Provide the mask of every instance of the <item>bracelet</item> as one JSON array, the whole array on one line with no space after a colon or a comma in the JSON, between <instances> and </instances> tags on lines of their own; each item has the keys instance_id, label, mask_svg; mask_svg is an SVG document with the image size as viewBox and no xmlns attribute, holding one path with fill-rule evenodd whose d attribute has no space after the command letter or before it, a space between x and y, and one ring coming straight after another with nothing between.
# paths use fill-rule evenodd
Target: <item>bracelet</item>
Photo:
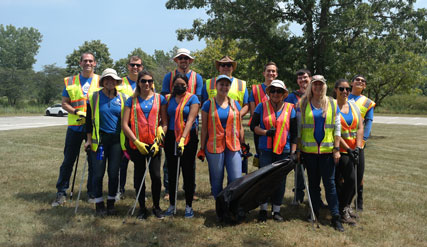
<instances>
[{"instance_id":1,"label":"bracelet","mask_svg":"<svg viewBox=\"0 0 427 247\"><path fill-rule=\"evenodd\" d=\"M339 147L334 147L333 150L338 151L339 151Z\"/></svg>"}]
</instances>

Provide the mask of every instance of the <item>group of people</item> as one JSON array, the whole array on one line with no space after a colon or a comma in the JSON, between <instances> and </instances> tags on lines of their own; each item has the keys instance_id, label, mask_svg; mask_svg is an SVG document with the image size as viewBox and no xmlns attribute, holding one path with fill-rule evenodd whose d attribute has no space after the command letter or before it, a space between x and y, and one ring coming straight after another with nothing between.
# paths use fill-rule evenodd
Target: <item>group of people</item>
<instances>
[{"instance_id":1,"label":"group of people","mask_svg":"<svg viewBox=\"0 0 427 247\"><path fill-rule=\"evenodd\" d=\"M186 205L184 217L189 218L194 216L192 205L196 184L196 157L203 161L207 159L212 194L215 199L222 190L225 170L228 184L242 176L242 153L248 150L241 118L250 112L250 128L254 133L255 150L254 165L262 168L276 161L288 158L296 162L302 163L307 170L310 195L314 213L318 217L320 204L320 180L323 180L326 196L334 227L342 232L342 222L355 224L353 212L350 205L355 194L355 187L357 183L357 207L363 209L363 186L364 158L363 149L371 128L375 103L361 94L366 85L366 78L358 74L350 83L343 79L336 81L335 88L336 100L326 96L327 87L325 78L320 75L311 76L310 71L302 69L297 72L298 90L290 94L283 81L277 80L278 68L273 61L265 65L263 74L265 79L263 83L253 86L249 96L245 81L234 77L232 73L236 70L237 62L226 56L214 62L219 74L203 83L202 76L189 68L194 59L186 48L179 48L174 58L178 68L165 75L160 94L155 91L153 76L143 68L141 57L132 56L127 64L129 75L120 79L115 69L105 69L100 77L94 73L96 62L92 53L83 53L80 62L82 73L64 79L65 84L62 103L64 109L68 111L68 127L65 141L64 156L57 184L57 196L51 206L64 205L74 163L78 155L82 141L86 139L85 148L88 152L89 173L87 187L88 198L96 204L96 215L100 216L117 214L114 206L118 194L124 194L128 162L134 162L134 186L140 208L137 217L142 220L148 217L145 201L145 175L150 172L153 204L152 214L159 219L176 214L177 180L182 169ZM283 221L280 209L284 197L286 181L285 176L271 198L260 205L258 221L267 221L267 203L272 202L272 218L277 221ZM161 181L161 149L165 151L164 180L169 196L169 207L163 212L160 207ZM304 195L303 169L296 169L297 184L295 190L297 201L302 204ZM103 176L108 169L108 194L106 207L102 193ZM201 107L201 125L199 125L199 113ZM354 167L357 162L357 177ZM199 146L199 126L201 129Z\"/></svg>"}]
</instances>

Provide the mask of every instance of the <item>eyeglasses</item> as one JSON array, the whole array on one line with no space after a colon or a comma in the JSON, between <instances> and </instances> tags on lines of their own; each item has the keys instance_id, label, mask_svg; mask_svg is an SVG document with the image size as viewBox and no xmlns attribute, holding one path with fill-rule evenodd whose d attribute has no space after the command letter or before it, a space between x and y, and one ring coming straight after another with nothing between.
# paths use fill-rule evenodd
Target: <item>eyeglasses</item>
<instances>
[{"instance_id":1,"label":"eyeglasses","mask_svg":"<svg viewBox=\"0 0 427 247\"><path fill-rule=\"evenodd\" d=\"M228 67L228 68L232 67L232 64L230 63L221 63L220 66L223 67Z\"/></svg>"},{"instance_id":2,"label":"eyeglasses","mask_svg":"<svg viewBox=\"0 0 427 247\"><path fill-rule=\"evenodd\" d=\"M280 94L284 94L285 90L281 89L272 89L268 91L270 92L269 93L273 94L276 93Z\"/></svg>"},{"instance_id":3,"label":"eyeglasses","mask_svg":"<svg viewBox=\"0 0 427 247\"><path fill-rule=\"evenodd\" d=\"M139 83L140 82L144 84L148 82L148 83L152 83L155 81L152 79L147 80L145 79L140 79Z\"/></svg>"},{"instance_id":4,"label":"eyeglasses","mask_svg":"<svg viewBox=\"0 0 427 247\"><path fill-rule=\"evenodd\" d=\"M135 66L139 68L140 67L143 65L141 64L130 63L129 66L131 67L135 67Z\"/></svg>"},{"instance_id":5,"label":"eyeglasses","mask_svg":"<svg viewBox=\"0 0 427 247\"><path fill-rule=\"evenodd\" d=\"M348 92L350 92L351 88L349 87L338 87L339 91L343 92L345 90Z\"/></svg>"},{"instance_id":6,"label":"eyeglasses","mask_svg":"<svg viewBox=\"0 0 427 247\"><path fill-rule=\"evenodd\" d=\"M176 58L179 60L189 60L190 58L186 56L180 56Z\"/></svg>"},{"instance_id":7,"label":"eyeglasses","mask_svg":"<svg viewBox=\"0 0 427 247\"><path fill-rule=\"evenodd\" d=\"M355 80L354 81L360 82L358 81L363 82L365 83L367 81L361 78L355 78Z\"/></svg>"}]
</instances>

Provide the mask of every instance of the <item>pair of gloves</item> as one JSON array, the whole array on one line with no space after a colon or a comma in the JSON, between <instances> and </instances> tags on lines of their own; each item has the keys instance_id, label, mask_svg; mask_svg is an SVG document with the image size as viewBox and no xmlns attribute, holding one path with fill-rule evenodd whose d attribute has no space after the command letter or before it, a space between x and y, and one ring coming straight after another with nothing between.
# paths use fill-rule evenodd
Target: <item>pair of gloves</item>
<instances>
[{"instance_id":1,"label":"pair of gloves","mask_svg":"<svg viewBox=\"0 0 427 247\"><path fill-rule=\"evenodd\" d=\"M361 148L359 147L355 148L357 149L352 149L348 148L347 151L347 152L349 155L351 159L355 165L358 164L359 160L359 156Z\"/></svg>"},{"instance_id":2,"label":"pair of gloves","mask_svg":"<svg viewBox=\"0 0 427 247\"><path fill-rule=\"evenodd\" d=\"M157 129L155 140L153 146L152 144L150 149L149 146L149 145L140 141L137 139L133 142L141 154L144 155L152 154L153 157L156 156L160 149L159 144L162 143L165 135L163 129L160 125Z\"/></svg>"}]
</instances>

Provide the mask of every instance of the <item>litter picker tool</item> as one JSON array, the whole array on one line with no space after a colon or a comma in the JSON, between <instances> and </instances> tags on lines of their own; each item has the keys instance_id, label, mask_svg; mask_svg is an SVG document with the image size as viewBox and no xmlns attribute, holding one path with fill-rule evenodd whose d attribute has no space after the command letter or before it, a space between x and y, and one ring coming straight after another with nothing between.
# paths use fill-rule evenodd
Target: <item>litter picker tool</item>
<instances>
[{"instance_id":1,"label":"litter picker tool","mask_svg":"<svg viewBox=\"0 0 427 247\"><path fill-rule=\"evenodd\" d=\"M77 214L78 206L79 208L79 203L82 187L85 174L87 164L88 162L89 156L87 153L83 169L82 176L80 183L79 190L76 202L75 210L75 214Z\"/></svg>"},{"instance_id":2,"label":"litter picker tool","mask_svg":"<svg viewBox=\"0 0 427 247\"><path fill-rule=\"evenodd\" d=\"M317 228L319 228L319 224L315 214L314 213L313 207L310 194L309 187L308 187L304 172L303 171L302 173L303 180L304 182L304 186L305 186L307 190L308 200L310 208L310 212L312 221L312 225L314 229L314 222L316 222L317 226ZM303 170L302 163L299 163L298 166Z\"/></svg>"}]
</instances>

